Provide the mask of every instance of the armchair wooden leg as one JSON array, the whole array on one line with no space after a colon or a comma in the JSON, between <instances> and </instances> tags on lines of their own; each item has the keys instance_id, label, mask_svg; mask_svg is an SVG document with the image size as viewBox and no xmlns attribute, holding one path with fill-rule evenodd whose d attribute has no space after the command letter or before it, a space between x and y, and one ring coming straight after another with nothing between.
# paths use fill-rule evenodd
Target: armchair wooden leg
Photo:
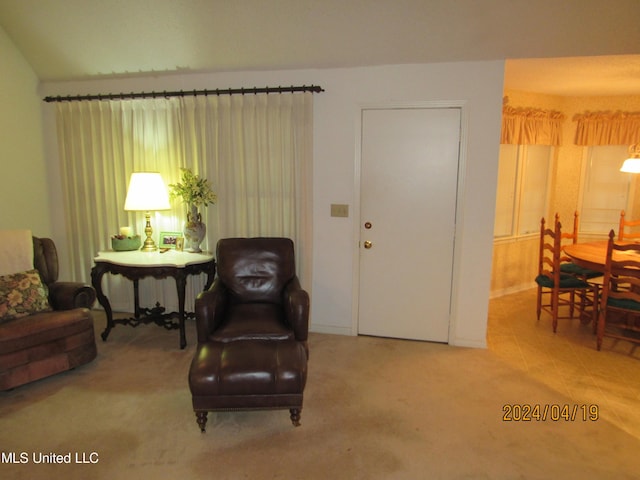
<instances>
[{"instance_id":1,"label":"armchair wooden leg","mask_svg":"<svg viewBox=\"0 0 640 480\"><path fill-rule=\"evenodd\" d=\"M295 408L291 408L293 409L290 409L290 417L292 422L295 427L300 426L300 420L301 416L300 413L300 409Z\"/></svg>"},{"instance_id":2,"label":"armchair wooden leg","mask_svg":"<svg viewBox=\"0 0 640 480\"><path fill-rule=\"evenodd\" d=\"M201 433L205 433L206 428L207 418L208 412L204 411L206 412L196 412L197 422L201 430Z\"/></svg>"}]
</instances>

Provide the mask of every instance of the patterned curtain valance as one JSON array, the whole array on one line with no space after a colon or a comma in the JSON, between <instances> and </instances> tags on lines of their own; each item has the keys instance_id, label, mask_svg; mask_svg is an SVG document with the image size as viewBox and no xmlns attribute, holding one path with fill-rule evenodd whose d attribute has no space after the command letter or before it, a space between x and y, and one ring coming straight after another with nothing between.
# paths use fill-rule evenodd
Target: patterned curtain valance
<instances>
[{"instance_id":1,"label":"patterned curtain valance","mask_svg":"<svg viewBox=\"0 0 640 480\"><path fill-rule=\"evenodd\" d=\"M640 143L640 112L619 112L589 112L575 115L573 120L577 122L575 141L575 145L628 145Z\"/></svg>"},{"instance_id":2,"label":"patterned curtain valance","mask_svg":"<svg viewBox=\"0 0 640 480\"><path fill-rule=\"evenodd\" d=\"M562 142L562 123L566 117L563 113L556 111L537 109L522 107L514 107L507 105L508 98L505 98L503 107L501 139L501 144L515 144L546 145L559 146Z\"/></svg>"}]
</instances>

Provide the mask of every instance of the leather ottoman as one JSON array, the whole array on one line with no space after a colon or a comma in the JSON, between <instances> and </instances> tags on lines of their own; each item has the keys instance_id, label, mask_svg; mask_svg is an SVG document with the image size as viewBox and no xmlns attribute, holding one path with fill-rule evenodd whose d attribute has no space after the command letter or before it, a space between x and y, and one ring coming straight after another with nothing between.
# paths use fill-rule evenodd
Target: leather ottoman
<instances>
[{"instance_id":1,"label":"leather ottoman","mask_svg":"<svg viewBox=\"0 0 640 480\"><path fill-rule=\"evenodd\" d=\"M201 432L205 431L208 411L250 410L259 409L289 409L291 420L297 427L300 423L300 414L307 374L307 352L302 343L295 341L251 340L238 340L230 342L218 342L212 341L199 344L189 371L189 384L192 395L193 406Z\"/></svg>"}]
</instances>

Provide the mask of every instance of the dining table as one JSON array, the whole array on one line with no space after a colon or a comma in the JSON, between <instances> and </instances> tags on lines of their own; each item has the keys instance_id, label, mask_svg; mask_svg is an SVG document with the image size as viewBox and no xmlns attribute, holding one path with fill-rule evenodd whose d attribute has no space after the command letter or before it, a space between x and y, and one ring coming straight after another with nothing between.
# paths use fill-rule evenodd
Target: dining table
<instances>
[{"instance_id":1,"label":"dining table","mask_svg":"<svg viewBox=\"0 0 640 480\"><path fill-rule=\"evenodd\" d=\"M584 268L604 273L606 261L608 241L599 241L570 244L563 246L564 253L576 264ZM638 244L639 250L631 250L623 252L614 252L614 260L631 259L635 261L640 261L640 244ZM635 243L633 242L616 242L619 243Z\"/></svg>"},{"instance_id":2,"label":"dining table","mask_svg":"<svg viewBox=\"0 0 640 480\"><path fill-rule=\"evenodd\" d=\"M592 242L569 244L564 246L562 251L576 264L581 267L604 273L604 277L589 278L588 282L604 291L601 295L596 289L596 297L601 305L595 306L593 314L598 316L598 320L594 324L594 333L597 333L597 349L600 350L604 336L640 343L640 339L637 335L640 330L637 323L637 310L628 303L634 300L627 296L631 292L638 293L634 282L625 277L633 277L638 278L639 269L636 262L640 262L640 243L628 241L624 242L616 241L616 243L633 244L632 248L623 250L613 250L613 261L624 262L616 266L610 265L611 272L606 271L608 241L597 241ZM605 324L613 324L613 330L605 328ZM623 288L619 289L619 281L622 277ZM616 290L623 295L613 295L612 292ZM610 273L612 276L610 281L607 277ZM631 311L636 315L628 315ZM632 336L628 332L635 332Z\"/></svg>"}]
</instances>

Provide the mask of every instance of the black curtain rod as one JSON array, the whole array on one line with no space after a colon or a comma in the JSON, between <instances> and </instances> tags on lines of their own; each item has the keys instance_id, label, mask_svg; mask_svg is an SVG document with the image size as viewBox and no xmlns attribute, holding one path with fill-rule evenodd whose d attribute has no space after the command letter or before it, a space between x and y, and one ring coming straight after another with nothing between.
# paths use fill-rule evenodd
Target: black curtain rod
<instances>
[{"instance_id":1,"label":"black curtain rod","mask_svg":"<svg viewBox=\"0 0 640 480\"><path fill-rule=\"evenodd\" d=\"M284 93L307 92L317 93L325 91L319 86L312 85L310 86L302 85L304 86L276 87L231 88L227 89L199 90L186 91L138 92L112 94L53 96L48 96L43 99L46 102L80 101L85 100L118 100L142 98L166 98L180 96L219 95L224 95L272 93Z\"/></svg>"}]
</instances>

